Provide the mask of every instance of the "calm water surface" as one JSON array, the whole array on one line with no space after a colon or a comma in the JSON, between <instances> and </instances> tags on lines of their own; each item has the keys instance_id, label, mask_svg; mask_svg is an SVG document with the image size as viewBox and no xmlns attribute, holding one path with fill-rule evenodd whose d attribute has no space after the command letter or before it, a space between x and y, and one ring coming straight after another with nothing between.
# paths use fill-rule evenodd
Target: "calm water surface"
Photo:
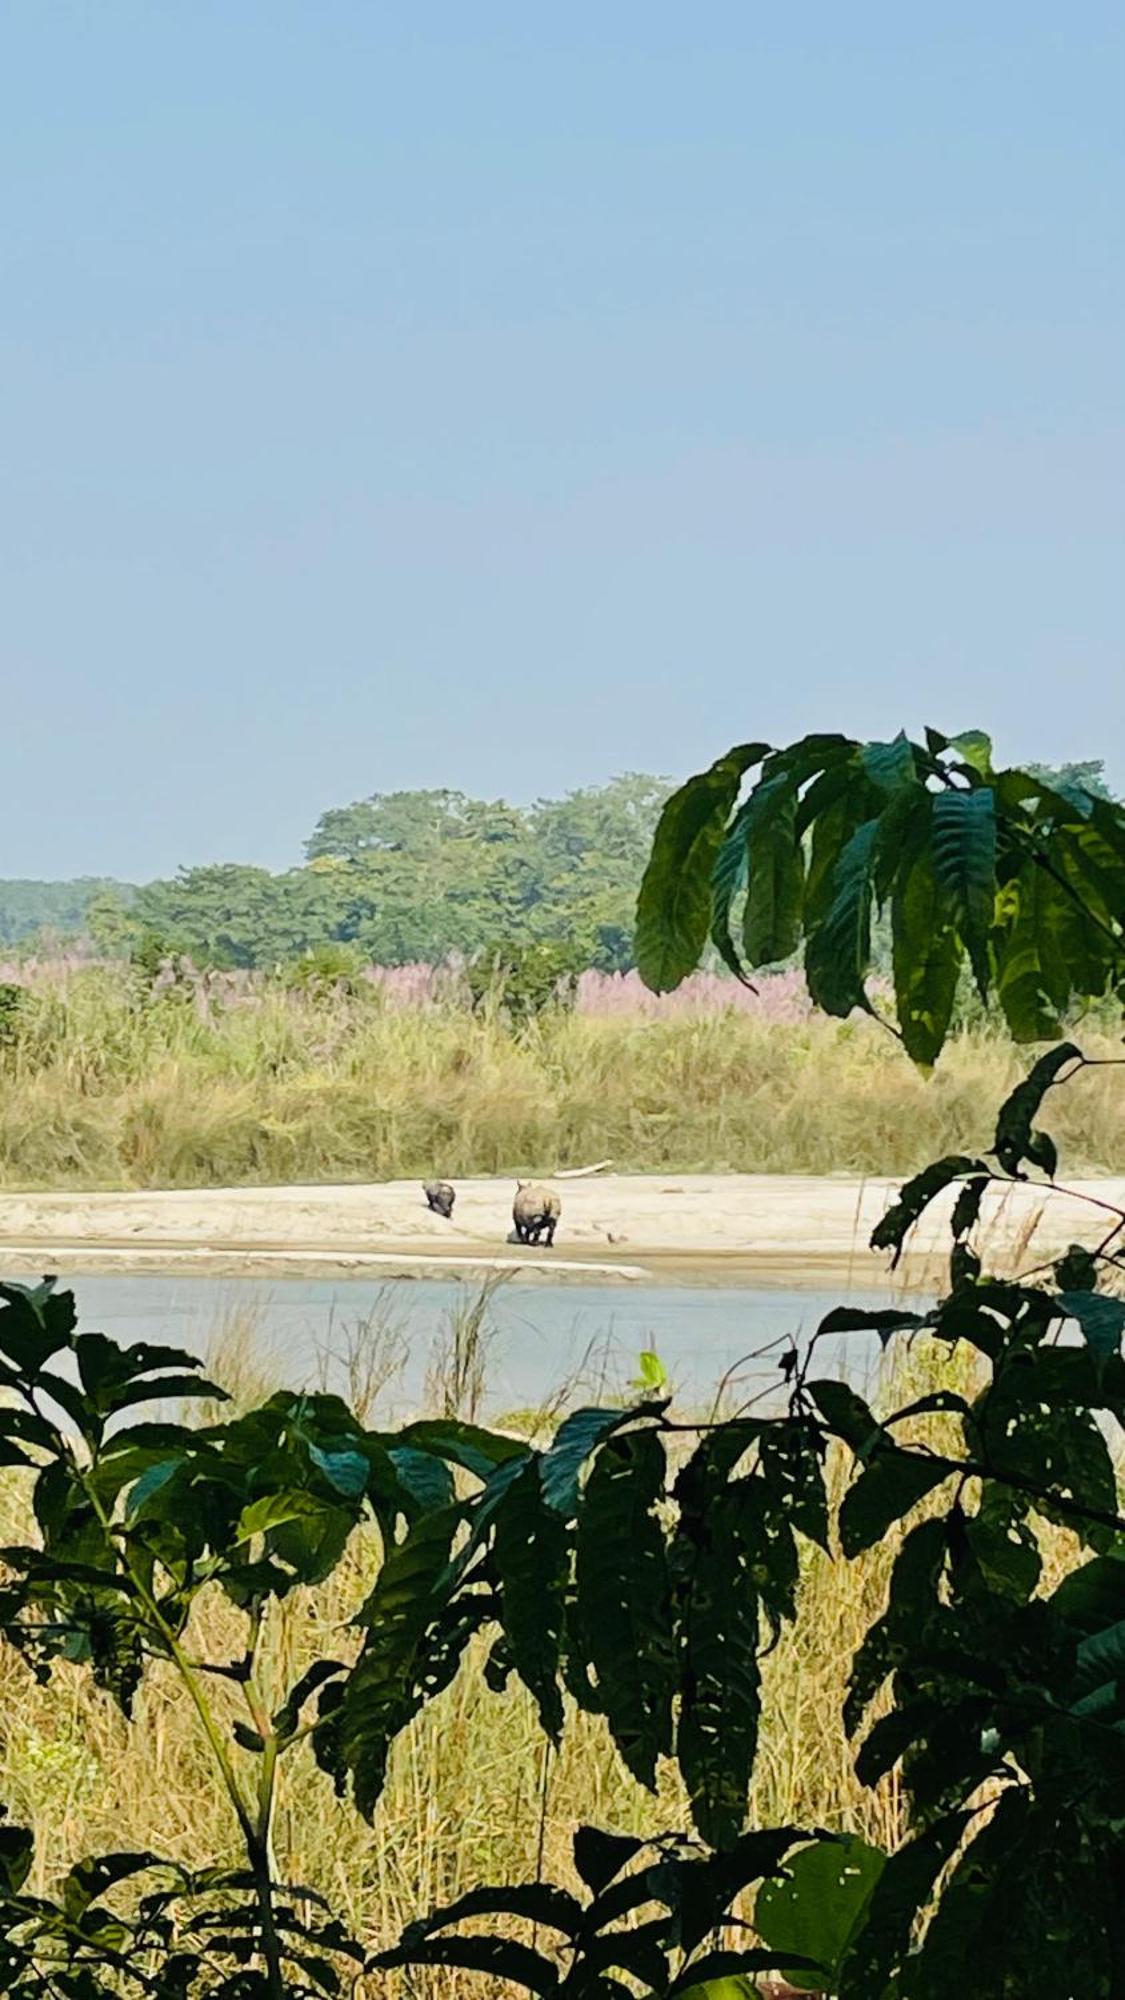
<instances>
[{"instance_id":1,"label":"calm water surface","mask_svg":"<svg viewBox=\"0 0 1125 2000\"><path fill-rule=\"evenodd\" d=\"M658 1352L683 1402L708 1401L722 1377L733 1369L738 1401L778 1382L777 1355L786 1339L807 1340L825 1313L838 1304L888 1306L888 1292L787 1290L773 1287L698 1289L688 1286L610 1286L504 1285L491 1298L485 1414L539 1407L567 1383L581 1396L620 1389L636 1374L641 1350ZM476 1295L472 1286L441 1280L325 1280L91 1275L64 1281L76 1292L81 1328L102 1330L124 1343L140 1339L172 1343L216 1360L237 1329L246 1329L270 1379L299 1386L327 1379L335 1388L343 1388L342 1356L360 1323L374 1319L399 1333L404 1365L384 1393L379 1415L387 1422L418 1410L441 1328ZM878 1338L863 1333L824 1341L824 1371L863 1380L878 1357Z\"/></svg>"}]
</instances>

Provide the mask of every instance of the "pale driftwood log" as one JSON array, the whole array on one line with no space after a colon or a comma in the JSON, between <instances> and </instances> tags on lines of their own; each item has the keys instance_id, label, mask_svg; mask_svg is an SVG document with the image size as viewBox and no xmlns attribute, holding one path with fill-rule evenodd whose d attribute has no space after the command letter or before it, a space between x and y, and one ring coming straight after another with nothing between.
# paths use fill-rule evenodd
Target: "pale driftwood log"
<instances>
[{"instance_id":1,"label":"pale driftwood log","mask_svg":"<svg viewBox=\"0 0 1125 2000\"><path fill-rule=\"evenodd\" d=\"M575 1179L593 1176L605 1171L613 1165L612 1159L605 1159L596 1163L582 1167L566 1169L559 1169L547 1177L554 1180Z\"/></svg>"}]
</instances>

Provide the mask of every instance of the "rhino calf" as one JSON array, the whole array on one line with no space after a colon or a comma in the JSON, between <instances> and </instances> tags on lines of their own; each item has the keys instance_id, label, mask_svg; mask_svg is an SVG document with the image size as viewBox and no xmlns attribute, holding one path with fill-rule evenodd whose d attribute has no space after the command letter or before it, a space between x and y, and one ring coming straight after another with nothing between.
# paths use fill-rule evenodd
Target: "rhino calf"
<instances>
[{"instance_id":1,"label":"rhino calf","mask_svg":"<svg viewBox=\"0 0 1125 2000\"><path fill-rule=\"evenodd\" d=\"M443 1181L431 1181L423 1184L423 1190L429 1209L446 1219L451 1219L455 1200L455 1191L452 1185Z\"/></svg>"},{"instance_id":2,"label":"rhino calf","mask_svg":"<svg viewBox=\"0 0 1125 2000\"><path fill-rule=\"evenodd\" d=\"M513 1220L518 1241L536 1246L544 1239L547 1248L552 1247L561 1209L559 1197L552 1191L538 1184L519 1182L513 1205Z\"/></svg>"}]
</instances>

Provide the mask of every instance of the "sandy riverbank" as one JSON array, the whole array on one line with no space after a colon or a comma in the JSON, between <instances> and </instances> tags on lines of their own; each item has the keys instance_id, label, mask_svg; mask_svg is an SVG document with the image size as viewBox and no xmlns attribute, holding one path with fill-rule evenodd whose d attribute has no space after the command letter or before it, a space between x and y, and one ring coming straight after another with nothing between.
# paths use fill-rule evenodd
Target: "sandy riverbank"
<instances>
[{"instance_id":1,"label":"sandy riverbank","mask_svg":"<svg viewBox=\"0 0 1125 2000\"><path fill-rule=\"evenodd\" d=\"M866 1249L869 1232L898 1190L896 1181L788 1176L605 1176L559 1183L564 1212L553 1254L510 1244L511 1181L481 1180L459 1182L455 1219L448 1224L427 1211L417 1183L89 1194L0 1194L0 1272L9 1277L49 1268L64 1276L82 1272L194 1271L231 1274L432 1276L511 1267L528 1278L745 1281L756 1276L819 1284L828 1277L876 1284L888 1261ZM1077 1241L1094 1242L1112 1219L1058 1192L1023 1186L989 1195L983 1217L994 1268L1029 1268ZM946 1249L950 1197L935 1203L913 1236L905 1277L916 1283L932 1282ZM1068 1187L1125 1208L1125 1179L1071 1182Z\"/></svg>"}]
</instances>

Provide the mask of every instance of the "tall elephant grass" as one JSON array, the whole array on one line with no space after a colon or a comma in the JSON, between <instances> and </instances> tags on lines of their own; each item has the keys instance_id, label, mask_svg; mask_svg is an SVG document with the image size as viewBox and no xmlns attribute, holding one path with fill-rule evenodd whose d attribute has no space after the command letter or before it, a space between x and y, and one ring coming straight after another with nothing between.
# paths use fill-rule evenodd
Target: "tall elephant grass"
<instances>
[{"instance_id":1,"label":"tall elephant grass","mask_svg":"<svg viewBox=\"0 0 1125 2000\"><path fill-rule=\"evenodd\" d=\"M662 1006L610 982L602 1011L589 991L579 1011L556 1010L514 1027L499 1005L473 1011L440 986L407 1005L384 985L365 983L355 992L304 993L272 982L144 993L122 968L95 967L39 981L20 1008L17 1030L0 1046L0 1184L13 1188L192 1187L415 1177L434 1171L463 1176L557 1167L610 1156L621 1171L901 1174L948 1150L987 1145L990 1111L1016 1078L1025 1059L984 1025L953 1038L928 1085L913 1070L890 1033L872 1022L801 1018L789 984L774 1004L747 1008L718 980L683 1004ZM1069 1171L1121 1168L1125 1125L1125 1072L1108 1070L1078 1080L1056 1107L1058 1136ZM1093 1053L1112 1044L1105 1027L1082 1037Z\"/></svg>"},{"instance_id":2,"label":"tall elephant grass","mask_svg":"<svg viewBox=\"0 0 1125 2000\"><path fill-rule=\"evenodd\" d=\"M655 1799L630 1779L597 1718L570 1714L559 1753L547 1750L527 1696L514 1684L501 1696L486 1689L479 1650L394 1748L385 1793L369 1826L340 1801L306 1749L287 1760L275 1835L282 1874L327 1897L366 1944L389 1941L417 1914L482 1882L533 1879L538 1871L573 1886L570 1853L573 1830L583 1821L638 1835L689 1823L676 1772L666 1768ZM33 1893L57 1883L59 1873L85 1853L148 1849L195 1867L236 1856L234 1832L185 1689L160 1663L149 1667L130 1724L80 1669L57 1663L45 1686L0 1641L0 1802L37 1833ZM856 1779L840 1716L850 1659L882 1603L900 1536L896 1532L855 1563L809 1550L803 1560L798 1616L764 1663L763 1726L751 1804L754 1824L830 1826L894 1847L906 1826L895 1775L869 1792ZM280 1697L313 1658L344 1655L354 1643L347 1622L370 1586L377 1555L373 1540L361 1530L327 1587L295 1593L269 1621L260 1662ZM876 1407L890 1409L937 1385L971 1387L970 1352L926 1341L890 1356L869 1388ZM267 1393L273 1382L265 1324L227 1324L208 1365L242 1406ZM236 1622L218 1591L198 1604L195 1633L201 1655L214 1660L235 1649ZM26 1534L26 1496L14 1474L0 1475L0 1531L5 1542ZM452 1974L414 1975L403 1991L433 2000L489 1990ZM340 1359L379 1360L393 1341L384 1315ZM1075 1555L1069 1536L1052 1531L1046 1549L1050 1584ZM845 1457L838 1453L828 1467L835 1499L844 1490ZM465 1308L487 1318L486 1296ZM439 1337L434 1359L449 1352Z\"/></svg>"}]
</instances>

